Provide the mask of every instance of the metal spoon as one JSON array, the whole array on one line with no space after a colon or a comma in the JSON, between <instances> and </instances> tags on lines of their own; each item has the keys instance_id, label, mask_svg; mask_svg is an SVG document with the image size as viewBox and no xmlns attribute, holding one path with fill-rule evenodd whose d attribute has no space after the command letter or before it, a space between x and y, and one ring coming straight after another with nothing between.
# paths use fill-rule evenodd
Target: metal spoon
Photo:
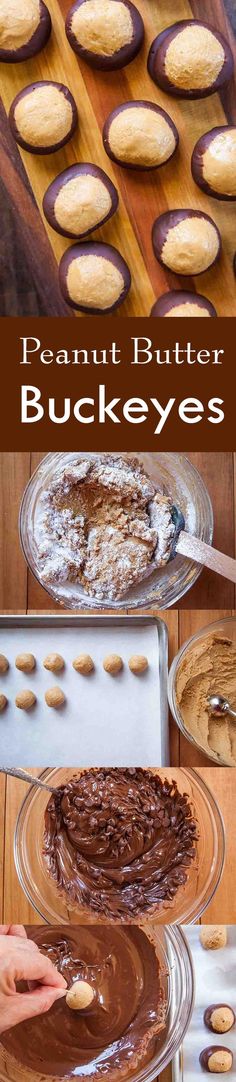
<instances>
[{"instance_id":1,"label":"metal spoon","mask_svg":"<svg viewBox=\"0 0 236 1082\"><path fill-rule=\"evenodd\" d=\"M211 713L217 716L222 716L227 713L232 717L236 719L236 712L231 707L228 701L224 696L220 695L212 695L214 696L209 696L207 700L211 710Z\"/></svg>"},{"instance_id":2,"label":"metal spoon","mask_svg":"<svg viewBox=\"0 0 236 1082\"><path fill-rule=\"evenodd\" d=\"M45 782L41 781L41 779L33 776L24 770L20 768L15 768L5 766L7 767L0 767L0 773L18 778L30 784L46 790L51 793L55 793L55 787L49 785Z\"/></svg>"}]
</instances>

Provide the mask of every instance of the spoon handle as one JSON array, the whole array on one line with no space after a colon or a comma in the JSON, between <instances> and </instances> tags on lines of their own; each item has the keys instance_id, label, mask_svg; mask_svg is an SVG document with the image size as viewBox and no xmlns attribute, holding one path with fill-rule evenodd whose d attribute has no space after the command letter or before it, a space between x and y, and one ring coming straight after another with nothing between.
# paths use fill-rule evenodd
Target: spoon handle
<instances>
[{"instance_id":1,"label":"spoon handle","mask_svg":"<svg viewBox=\"0 0 236 1082\"><path fill-rule=\"evenodd\" d=\"M7 767L0 767L0 773L12 776L24 781L32 785L37 786L50 792L50 793L54 792L54 788L41 781L40 778L35 777L23 769L19 768Z\"/></svg>"},{"instance_id":2,"label":"spoon handle","mask_svg":"<svg viewBox=\"0 0 236 1082\"><path fill-rule=\"evenodd\" d=\"M236 718L236 711L235 711L230 707L227 712L231 717Z\"/></svg>"},{"instance_id":3,"label":"spoon handle","mask_svg":"<svg viewBox=\"0 0 236 1082\"><path fill-rule=\"evenodd\" d=\"M200 539L190 534L185 531L181 530L176 545L176 551L192 560L204 565L236 584L236 560L210 546Z\"/></svg>"}]
</instances>

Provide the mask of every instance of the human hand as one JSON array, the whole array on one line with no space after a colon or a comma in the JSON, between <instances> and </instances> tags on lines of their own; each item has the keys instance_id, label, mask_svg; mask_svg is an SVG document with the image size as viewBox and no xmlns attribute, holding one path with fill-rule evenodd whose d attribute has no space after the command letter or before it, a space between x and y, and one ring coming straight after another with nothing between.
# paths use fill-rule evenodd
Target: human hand
<instances>
[{"instance_id":1,"label":"human hand","mask_svg":"<svg viewBox=\"0 0 236 1082\"><path fill-rule=\"evenodd\" d=\"M27 938L21 931L18 935L13 935L18 926L0 926L0 1033L27 1019L48 1011L56 1000L64 996L67 990L66 982L49 959L43 956L35 943ZM30 990L26 992L17 992L17 983L22 980L27 981Z\"/></svg>"}]
</instances>

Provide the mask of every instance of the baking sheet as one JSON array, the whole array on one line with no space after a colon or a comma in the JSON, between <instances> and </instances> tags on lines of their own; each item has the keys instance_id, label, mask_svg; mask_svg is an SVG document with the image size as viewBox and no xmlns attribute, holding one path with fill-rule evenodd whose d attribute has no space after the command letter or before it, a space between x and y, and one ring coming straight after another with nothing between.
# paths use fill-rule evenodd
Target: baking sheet
<instances>
[{"instance_id":1,"label":"baking sheet","mask_svg":"<svg viewBox=\"0 0 236 1082\"><path fill-rule=\"evenodd\" d=\"M167 688L167 629L162 620L146 617L83 617L59 616L0 617L0 652L6 655L10 664L8 672L0 677L0 693L4 693L10 702L0 717L0 761L1 765L48 766L160 766L169 764ZM90 653L95 663L95 671L88 678L76 673L72 666L73 659L80 653ZM122 656L125 668L117 677L110 677L102 668L104 656L114 652ZM66 701L62 708L52 709L47 706L44 699L46 690L58 684L65 693ZM133 676L128 667L128 658L135 653L147 655L150 667L141 677ZM19 672L15 667L16 654L31 651L37 659L36 669L30 674ZM15 706L16 693L25 688L34 691L37 701L31 711L22 711ZM59 652L65 659L65 669L58 675L43 668L43 660L50 652Z\"/></svg>"},{"instance_id":2,"label":"baking sheet","mask_svg":"<svg viewBox=\"0 0 236 1082\"><path fill-rule=\"evenodd\" d=\"M218 950L204 950L201 945L199 937L200 933L200 926L185 926L184 931L192 954L195 974L195 1004L190 1025L181 1048L173 1062L173 1082L201 1082L210 1076L202 1070L199 1061L199 1054L206 1047L210 1045L222 1045L232 1051L234 1058L232 1069L226 1074L229 1080L236 1077L236 1025L229 1033L217 1034L208 1030L203 1021L204 1010L213 1003L224 1003L231 1006L236 1014L236 926L232 925L227 928L228 937L226 947ZM212 1078L219 1078L218 1074Z\"/></svg>"}]
</instances>

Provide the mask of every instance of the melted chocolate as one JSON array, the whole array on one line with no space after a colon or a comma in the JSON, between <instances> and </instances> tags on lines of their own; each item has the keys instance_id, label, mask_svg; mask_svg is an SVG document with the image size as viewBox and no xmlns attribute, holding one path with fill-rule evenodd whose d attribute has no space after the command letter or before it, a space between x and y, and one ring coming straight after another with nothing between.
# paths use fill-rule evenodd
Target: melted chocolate
<instances>
[{"instance_id":1,"label":"melted chocolate","mask_svg":"<svg viewBox=\"0 0 236 1082\"><path fill-rule=\"evenodd\" d=\"M48 804L45 815L45 833L44 852L50 874L67 893L71 904L87 908L111 919L124 920L149 911L174 898L179 887L187 882L189 867L196 854L197 827L187 795L179 793L176 783L165 780L147 770L112 768L86 771L66 785L56 790Z\"/></svg>"},{"instance_id":2,"label":"melted chocolate","mask_svg":"<svg viewBox=\"0 0 236 1082\"><path fill-rule=\"evenodd\" d=\"M76 979L88 980L94 986L96 993L92 1006L83 1012L70 1010L64 999L57 1001L48 1013L21 1023L1 1036L2 1044L15 1059L34 1071L55 1077L83 1077L85 1074L94 1079L109 1075L109 1079L115 1079L124 1074L127 1078L150 1061L162 1045L165 1037L165 1026L167 1006L167 980L161 977L159 964L155 949L145 934L137 926L127 929L107 925L99 926L81 927L27 928L28 935L53 962L66 979L69 987Z\"/></svg>"}]
</instances>

